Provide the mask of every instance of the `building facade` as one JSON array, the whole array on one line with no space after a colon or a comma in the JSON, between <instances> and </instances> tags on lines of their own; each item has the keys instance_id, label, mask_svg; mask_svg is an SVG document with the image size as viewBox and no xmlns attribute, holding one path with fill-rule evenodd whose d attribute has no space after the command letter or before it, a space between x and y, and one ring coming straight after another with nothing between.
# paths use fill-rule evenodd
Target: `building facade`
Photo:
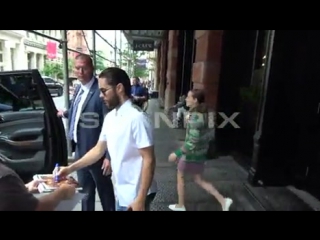
<instances>
[{"instance_id":1,"label":"building facade","mask_svg":"<svg viewBox=\"0 0 320 240\"><path fill-rule=\"evenodd\" d=\"M16 70L31 69L35 68L41 70L43 69L45 62L47 58L47 44L50 40L41 36L22 30L0 30L0 70L7 71ZM40 32L47 35L60 39L61 37L61 30L37 30ZM62 62L62 53L60 49L57 49L56 58L52 60L55 62Z\"/></svg>"},{"instance_id":2,"label":"building facade","mask_svg":"<svg viewBox=\"0 0 320 240\"><path fill-rule=\"evenodd\" d=\"M89 44L88 35L89 30L68 30L67 34L68 48L87 54L90 54L87 43L88 44ZM69 51L68 54L69 59L73 59L80 53Z\"/></svg>"},{"instance_id":3,"label":"building facade","mask_svg":"<svg viewBox=\"0 0 320 240\"><path fill-rule=\"evenodd\" d=\"M40 70L40 71L44 68L45 61L49 60L47 57L47 46L48 42L53 42L55 41L53 41L38 35L34 34L35 33L26 32L26 36L24 40L25 50L27 54L27 69L31 69L35 68ZM58 39L61 39L61 30L36 30L39 32L43 34L45 34ZM58 43L55 42L56 44L57 49L56 50L56 57L50 61L56 62L58 63L62 63L62 53L61 49L58 48Z\"/></svg>"},{"instance_id":4,"label":"building facade","mask_svg":"<svg viewBox=\"0 0 320 240\"><path fill-rule=\"evenodd\" d=\"M56 54L54 58L48 60L47 53L47 46L48 42L54 42L54 41L36 34L22 30L0 30L0 70L5 71L15 70L32 69L34 68L42 70L46 61L50 61L60 63L62 63L62 52L59 47L59 43L55 41L56 49ZM69 48L84 53L89 54L89 50L86 44L85 37L86 39L88 30L69 30L67 34ZM62 39L61 30L38 30L38 32L52 37L58 39ZM68 51L69 58L72 59L79 53Z\"/></svg>"},{"instance_id":5,"label":"building facade","mask_svg":"<svg viewBox=\"0 0 320 240\"><path fill-rule=\"evenodd\" d=\"M12 30L1 30L0 33L0 71L7 71L19 69L26 69L28 64L27 61L27 54L25 50L24 40L25 38L25 33L24 31Z\"/></svg>"}]
</instances>

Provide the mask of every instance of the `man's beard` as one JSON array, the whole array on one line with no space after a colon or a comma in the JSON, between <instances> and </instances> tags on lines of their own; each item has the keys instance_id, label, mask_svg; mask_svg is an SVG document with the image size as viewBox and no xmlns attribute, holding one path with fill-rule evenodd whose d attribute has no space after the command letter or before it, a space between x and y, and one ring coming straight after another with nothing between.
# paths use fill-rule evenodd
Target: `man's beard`
<instances>
[{"instance_id":1,"label":"man's beard","mask_svg":"<svg viewBox=\"0 0 320 240\"><path fill-rule=\"evenodd\" d=\"M116 95L114 95L114 96L110 101L106 102L107 107L111 110L118 107L120 104L120 98Z\"/></svg>"}]
</instances>

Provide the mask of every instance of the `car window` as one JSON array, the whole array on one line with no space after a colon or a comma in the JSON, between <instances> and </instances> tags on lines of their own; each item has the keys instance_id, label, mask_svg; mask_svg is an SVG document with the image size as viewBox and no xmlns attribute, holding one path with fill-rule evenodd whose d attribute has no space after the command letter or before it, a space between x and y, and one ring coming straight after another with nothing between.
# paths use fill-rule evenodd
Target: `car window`
<instances>
[{"instance_id":1,"label":"car window","mask_svg":"<svg viewBox=\"0 0 320 240\"><path fill-rule=\"evenodd\" d=\"M43 80L44 78L45 83L54 83L55 81L53 79L44 77Z\"/></svg>"},{"instance_id":2,"label":"car window","mask_svg":"<svg viewBox=\"0 0 320 240\"><path fill-rule=\"evenodd\" d=\"M35 84L32 79L30 75L13 75L9 76L0 76L0 112L9 111L20 111L37 110L44 109L43 104L38 91Z\"/></svg>"}]
</instances>

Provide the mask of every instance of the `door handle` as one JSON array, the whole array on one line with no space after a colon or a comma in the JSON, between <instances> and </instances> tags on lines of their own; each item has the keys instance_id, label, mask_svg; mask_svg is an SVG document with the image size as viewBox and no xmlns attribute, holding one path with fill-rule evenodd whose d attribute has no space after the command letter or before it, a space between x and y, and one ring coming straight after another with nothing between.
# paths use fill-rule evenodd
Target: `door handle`
<instances>
[{"instance_id":1,"label":"door handle","mask_svg":"<svg viewBox=\"0 0 320 240\"><path fill-rule=\"evenodd\" d=\"M13 141L9 139L6 137L0 137L0 142L3 142L11 146L16 147L28 147L37 145L41 145L42 143L42 141L36 140L17 141Z\"/></svg>"},{"instance_id":2,"label":"door handle","mask_svg":"<svg viewBox=\"0 0 320 240\"><path fill-rule=\"evenodd\" d=\"M319 114L320 112L320 102L318 103L317 114Z\"/></svg>"}]
</instances>

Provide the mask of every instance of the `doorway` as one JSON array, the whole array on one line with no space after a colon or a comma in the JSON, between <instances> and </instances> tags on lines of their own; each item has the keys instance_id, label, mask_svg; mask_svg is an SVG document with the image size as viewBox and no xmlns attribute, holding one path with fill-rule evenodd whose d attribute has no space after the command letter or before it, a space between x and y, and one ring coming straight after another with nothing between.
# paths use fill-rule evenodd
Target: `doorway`
<instances>
[{"instance_id":1,"label":"doorway","mask_svg":"<svg viewBox=\"0 0 320 240\"><path fill-rule=\"evenodd\" d=\"M222 128L217 127L216 134L216 142L218 154L228 155L236 152L237 156L241 155L241 159L238 156L237 159L247 170L249 168L251 161L253 140L253 136L255 129L255 125L253 120L252 111L245 111L243 101L241 94L243 88L249 88L251 84L256 55L260 54L259 50L256 53L257 37L257 30L226 30L224 33L222 50L220 80L219 83L218 106L217 111L223 113L229 117L238 111L239 114L235 121L241 128L236 128L230 124L229 124ZM217 125L221 124L224 120L218 117L217 120ZM253 109L252 104L250 106L245 108L250 110ZM244 154L246 158L242 157Z\"/></svg>"},{"instance_id":2,"label":"doorway","mask_svg":"<svg viewBox=\"0 0 320 240\"><path fill-rule=\"evenodd\" d=\"M285 185L292 184L299 188L306 189L319 198L320 180L320 126L319 122L320 104L320 48L318 44L320 40L320 31L304 30L276 30L274 40L269 78L264 117L263 116L264 128L262 131L263 141L260 147L263 157L259 161L259 174L265 185Z\"/></svg>"},{"instance_id":3,"label":"doorway","mask_svg":"<svg viewBox=\"0 0 320 240\"><path fill-rule=\"evenodd\" d=\"M178 41L178 48L177 71L177 77L176 92L175 96L176 96L175 102L178 102L180 96L185 95L185 97L190 89L191 83L193 61L194 49L194 34L195 30L179 30Z\"/></svg>"}]
</instances>

